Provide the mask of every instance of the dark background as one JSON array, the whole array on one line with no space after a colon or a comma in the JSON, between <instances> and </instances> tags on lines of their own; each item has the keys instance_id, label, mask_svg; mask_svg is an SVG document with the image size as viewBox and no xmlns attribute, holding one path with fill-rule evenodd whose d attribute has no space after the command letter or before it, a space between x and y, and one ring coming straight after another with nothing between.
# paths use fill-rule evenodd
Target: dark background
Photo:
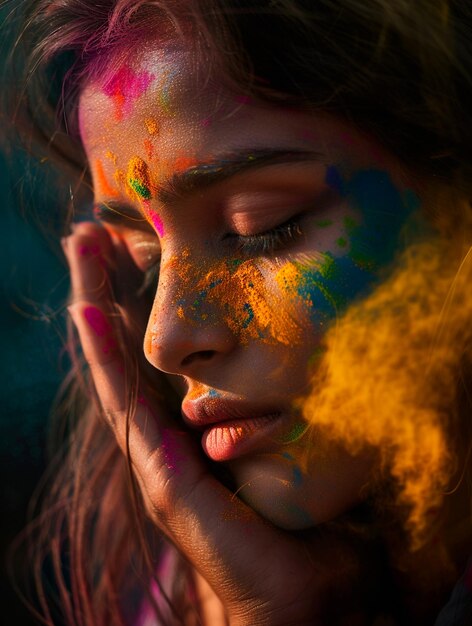
<instances>
[{"instance_id":1,"label":"dark background","mask_svg":"<svg viewBox=\"0 0 472 626\"><path fill-rule=\"evenodd\" d=\"M2 610L1 623L5 626L30 626L34 622L14 591L7 572L8 549L12 541L25 525L28 503L45 465L45 447L47 423L52 403L67 366L61 353L64 342L64 303L68 289L67 272L59 251L58 243L48 240L47 232L52 218L60 209L54 202L54 188L40 164L36 165L18 147L10 152L3 148L0 153L0 264L1 270L0 301L0 347L1 351L0 392L0 455L2 472L0 501L2 510L0 599ZM15 558L9 561L15 566Z\"/></svg>"}]
</instances>

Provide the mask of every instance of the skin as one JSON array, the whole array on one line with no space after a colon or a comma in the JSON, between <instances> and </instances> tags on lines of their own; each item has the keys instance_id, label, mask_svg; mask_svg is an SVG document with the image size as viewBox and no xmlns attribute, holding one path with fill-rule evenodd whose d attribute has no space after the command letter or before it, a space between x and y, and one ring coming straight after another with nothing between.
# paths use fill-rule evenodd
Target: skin
<instances>
[{"instance_id":1,"label":"skin","mask_svg":"<svg viewBox=\"0 0 472 626\"><path fill-rule=\"evenodd\" d=\"M334 316L318 293L305 299L279 282L280 272L298 264L313 275L330 259L342 265L367 228L367 218L351 193L339 190L363 172L381 172L401 196L409 185L397 163L376 144L342 122L325 115L276 108L239 98L215 78L204 80L185 49L164 50L148 43L127 66L125 85L119 88L98 82L85 86L80 101L81 134L92 170L96 203L114 208L100 213L104 228L92 223L80 224L64 246L71 268L73 303L70 309L106 415L121 447L126 450L124 384L108 288L105 258L145 272L160 260L159 282L148 311L136 296L136 320L143 318L144 350L150 380L164 371L185 407L213 392L226 399L277 408L284 416L282 426L252 450L223 462L237 490L238 498L209 472L204 453L212 458L211 449L195 441L192 425L175 418L145 388L130 430L130 451L150 516L194 565L205 587L215 593L206 617L213 624L314 624L326 608L323 598L335 579L337 588L355 589L362 567L351 537L327 533L321 542L316 532L303 537L282 531L312 528L347 511L367 494L375 469L375 452L365 449L355 456L314 428L310 440L292 434L303 423L294 406L317 371L312 359L322 345L324 331ZM243 282L229 281L203 303L194 304L202 289L209 289L207 275L218 276L222 264L235 259L258 269L263 300L274 317L293 320L293 334L285 338L273 325L254 333L242 323L238 312L225 310L225 290L244 289ZM229 162L236 153L250 155L260 150L284 151L284 158L238 171L201 189L159 198L173 175L199 164ZM301 215L296 236L268 251L261 247L261 235ZM136 155L147 167L145 177L137 181L129 172ZM373 279L382 259L372 258L375 267L361 275L360 293ZM386 219L384 236L391 244L390 225ZM339 293L344 307L353 293ZM304 158L292 159L293 152L303 152ZM356 223L356 233L349 232L348 224ZM335 181L326 174L336 170Z\"/></svg>"}]
</instances>

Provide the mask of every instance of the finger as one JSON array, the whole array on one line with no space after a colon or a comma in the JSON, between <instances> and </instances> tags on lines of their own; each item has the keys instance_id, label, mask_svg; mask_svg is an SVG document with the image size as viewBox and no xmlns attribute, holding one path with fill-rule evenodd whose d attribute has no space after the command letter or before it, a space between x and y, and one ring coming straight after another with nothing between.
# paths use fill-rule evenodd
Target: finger
<instances>
[{"instance_id":1,"label":"finger","mask_svg":"<svg viewBox=\"0 0 472 626\"><path fill-rule=\"evenodd\" d=\"M70 268L72 293L71 295L72 301L83 299L98 302L103 306L106 301L109 305L110 293L110 284L108 272L112 263L113 249L109 235L104 229L89 221L74 225L72 235L63 241L64 252Z\"/></svg>"}]
</instances>

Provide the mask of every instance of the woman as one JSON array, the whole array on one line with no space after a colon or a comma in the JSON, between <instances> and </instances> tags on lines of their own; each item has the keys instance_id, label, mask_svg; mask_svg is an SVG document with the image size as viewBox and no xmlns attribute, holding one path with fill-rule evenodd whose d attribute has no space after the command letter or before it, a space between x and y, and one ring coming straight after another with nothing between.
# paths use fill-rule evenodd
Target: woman
<instances>
[{"instance_id":1,"label":"woman","mask_svg":"<svg viewBox=\"0 0 472 626\"><path fill-rule=\"evenodd\" d=\"M470 9L445 2L390 3L368 2L173 2L46 0L33 4L24 33L37 79L48 70L61 86L48 99L62 102L61 131L44 117L44 86L28 85L30 113L55 154L76 165L83 174L72 195L94 205L94 211L62 241L73 282L70 311L88 367L74 401L67 453L57 461L58 474L41 536L36 539L37 579L47 580L52 567L63 621L75 624L248 624L432 624L465 568L471 550L469 473L471 304L466 281L470 277L471 207L467 148L470 131ZM39 597L47 624L58 620L41 587ZM454 623L465 623L471 603L466 600ZM39 563L46 550L46 568Z\"/></svg>"}]
</instances>

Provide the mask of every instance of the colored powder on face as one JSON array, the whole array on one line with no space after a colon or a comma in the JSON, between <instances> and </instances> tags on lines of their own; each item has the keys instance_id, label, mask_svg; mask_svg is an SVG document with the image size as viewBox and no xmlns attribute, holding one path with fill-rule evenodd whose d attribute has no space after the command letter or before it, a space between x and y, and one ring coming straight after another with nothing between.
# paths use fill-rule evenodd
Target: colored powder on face
<instances>
[{"instance_id":1,"label":"colored powder on face","mask_svg":"<svg viewBox=\"0 0 472 626\"><path fill-rule=\"evenodd\" d=\"M337 168L333 166L326 169L326 183L337 191L359 215L358 221L348 215L345 219L345 227L349 239L350 249L348 256L357 267L368 272L374 273L381 267L391 263L396 253L402 228L407 220L419 207L419 200L411 190L402 192L396 187L387 172L373 169L356 172L351 178L345 180Z\"/></svg>"},{"instance_id":2,"label":"colored powder on face","mask_svg":"<svg viewBox=\"0 0 472 626\"><path fill-rule=\"evenodd\" d=\"M151 181L149 169L144 160L137 156L133 156L128 163L127 180L126 178L128 184L141 199L149 200L152 198L151 187Z\"/></svg>"},{"instance_id":3,"label":"colored powder on face","mask_svg":"<svg viewBox=\"0 0 472 626\"><path fill-rule=\"evenodd\" d=\"M117 190L112 187L109 183L106 176L102 163L100 159L96 159L94 163L95 167L95 174L97 182L98 191L106 196L111 197L115 197L118 195Z\"/></svg>"},{"instance_id":4,"label":"colored powder on face","mask_svg":"<svg viewBox=\"0 0 472 626\"><path fill-rule=\"evenodd\" d=\"M189 157L183 156L178 156L172 164L171 168L175 173L179 173L196 166L198 163L197 159Z\"/></svg>"},{"instance_id":5,"label":"colored powder on face","mask_svg":"<svg viewBox=\"0 0 472 626\"><path fill-rule=\"evenodd\" d=\"M163 79L158 93L157 102L162 114L166 115L168 117L172 117L175 115L175 111L172 110L171 101L171 93L175 76L178 74L178 69L165 71L163 75Z\"/></svg>"},{"instance_id":6,"label":"colored powder on face","mask_svg":"<svg viewBox=\"0 0 472 626\"><path fill-rule=\"evenodd\" d=\"M164 236L164 227L161 219L157 212L156 212L152 209L148 209L147 212L152 223L159 236L162 237Z\"/></svg>"},{"instance_id":7,"label":"colored powder on face","mask_svg":"<svg viewBox=\"0 0 472 626\"><path fill-rule=\"evenodd\" d=\"M344 195L344 182L342 177L337 167L333 166L329 166L326 170L325 179L326 184L330 187L336 191L342 196Z\"/></svg>"},{"instance_id":8,"label":"colored powder on face","mask_svg":"<svg viewBox=\"0 0 472 626\"><path fill-rule=\"evenodd\" d=\"M305 434L307 430L307 426L306 422L299 421L295 423L291 430L281 442L285 444L292 443L296 441L301 438Z\"/></svg>"},{"instance_id":9,"label":"colored powder on face","mask_svg":"<svg viewBox=\"0 0 472 626\"><path fill-rule=\"evenodd\" d=\"M153 158L154 154L154 145L151 140L147 139L145 139L143 143L147 158L150 160Z\"/></svg>"},{"instance_id":10,"label":"colored powder on face","mask_svg":"<svg viewBox=\"0 0 472 626\"><path fill-rule=\"evenodd\" d=\"M398 246L401 229L418 204L416 197L410 193L402 195L395 187L386 173L374 170L357 172L352 179L346 182L334 168L327 168L328 180L335 186L337 191L343 191L351 207L359 213L358 219L349 215L344 218L344 225L347 236L338 238L337 243L340 248L349 248L349 252L340 257L326 252L321 263L305 264L288 262L277 274L276 279L280 287L290 293L295 294L309 305L312 323L324 324L343 312L353 299L366 295L375 282L378 270L393 260Z\"/></svg>"},{"instance_id":11,"label":"colored powder on face","mask_svg":"<svg viewBox=\"0 0 472 626\"><path fill-rule=\"evenodd\" d=\"M256 263L252 260L242 261L238 259L235 263L222 262L200 279L195 276L199 264L192 264L181 258L174 264L181 278L182 285L175 304L181 311L181 315L196 323L206 320L225 323L231 331L238 335L242 343L246 343L251 339L257 339L269 344L293 345L301 342L303 334L303 327L290 302L286 302L287 307L281 306L280 293L267 284L263 274ZM189 302L189 292L194 294Z\"/></svg>"},{"instance_id":12,"label":"colored powder on face","mask_svg":"<svg viewBox=\"0 0 472 626\"><path fill-rule=\"evenodd\" d=\"M331 226L333 223L333 221L329 219L323 219L325 220L320 220L316 221L316 226L320 228L325 228Z\"/></svg>"},{"instance_id":13,"label":"colored powder on face","mask_svg":"<svg viewBox=\"0 0 472 626\"><path fill-rule=\"evenodd\" d=\"M144 122L148 133L152 136L158 133L158 124L155 118L146 118Z\"/></svg>"},{"instance_id":14,"label":"colored powder on face","mask_svg":"<svg viewBox=\"0 0 472 626\"><path fill-rule=\"evenodd\" d=\"M208 392L208 397L213 398L219 397L220 395L217 390L213 389L210 389Z\"/></svg>"},{"instance_id":15,"label":"colored powder on face","mask_svg":"<svg viewBox=\"0 0 472 626\"><path fill-rule=\"evenodd\" d=\"M105 157L111 161L112 161L115 166L117 163L117 155L111 151L109 150L107 150L105 154Z\"/></svg>"},{"instance_id":16,"label":"colored powder on face","mask_svg":"<svg viewBox=\"0 0 472 626\"><path fill-rule=\"evenodd\" d=\"M145 93L154 79L154 75L145 71L137 73L128 66L124 66L104 85L103 92L109 97L113 99L115 107L115 117L118 122L131 112L134 101Z\"/></svg>"},{"instance_id":17,"label":"colored powder on face","mask_svg":"<svg viewBox=\"0 0 472 626\"><path fill-rule=\"evenodd\" d=\"M303 475L300 468L296 465L294 465L293 468L293 482L294 486L298 486L297 487L301 485L303 481Z\"/></svg>"}]
</instances>

